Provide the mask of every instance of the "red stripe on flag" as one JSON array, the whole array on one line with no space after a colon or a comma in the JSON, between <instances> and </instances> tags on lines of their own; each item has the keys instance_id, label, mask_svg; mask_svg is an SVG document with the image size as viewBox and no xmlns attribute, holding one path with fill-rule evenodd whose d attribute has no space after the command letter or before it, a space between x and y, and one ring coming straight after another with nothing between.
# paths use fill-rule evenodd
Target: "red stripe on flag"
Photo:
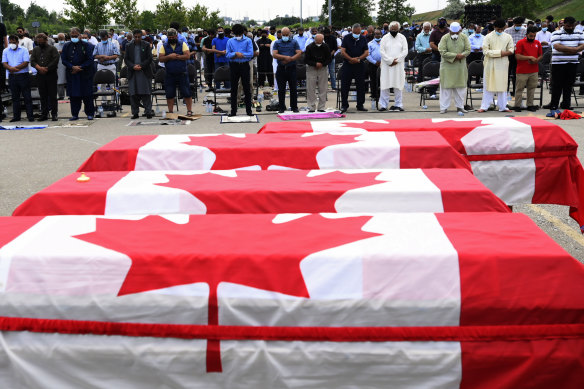
<instances>
[{"instance_id":1,"label":"red stripe on flag","mask_svg":"<svg viewBox=\"0 0 584 389\"><path fill-rule=\"evenodd\" d=\"M4 246L9 243L16 238L21 234L30 228L42 219L42 217L2 217L2 223L0 223L0 248Z\"/></svg>"},{"instance_id":2,"label":"red stripe on flag","mask_svg":"<svg viewBox=\"0 0 584 389\"><path fill-rule=\"evenodd\" d=\"M584 324L519 325L499 326L458 326L436 327L283 327L163 324L88 321L7 317L0 317L0 331L24 331L42 333L85 334L115 336L149 337L193 339L230 340L300 341L364 342L411 341L444 341L467 342L519 341L565 339L584 339Z\"/></svg>"},{"instance_id":3,"label":"red stripe on flag","mask_svg":"<svg viewBox=\"0 0 584 389\"><path fill-rule=\"evenodd\" d=\"M444 212L485 212L485 211L510 213L510 211L507 205L495 195L487 188L475 177L470 172L460 169L453 170L447 169L423 169L424 174L440 189L443 203Z\"/></svg>"},{"instance_id":4,"label":"red stripe on flag","mask_svg":"<svg viewBox=\"0 0 584 389\"><path fill-rule=\"evenodd\" d=\"M129 171L134 170L139 149L143 146L152 141L158 136L155 135L145 135L141 136L121 136L96 150L80 167L77 172L99 171Z\"/></svg>"},{"instance_id":5,"label":"red stripe on flag","mask_svg":"<svg viewBox=\"0 0 584 389\"><path fill-rule=\"evenodd\" d=\"M111 187L128 174L128 172L101 172L94 174L88 173L89 181L85 182L78 182L77 179L81 173L74 173L63 178L32 196L23 203L14 211L13 216L30 216L69 215L103 215L105 212L107 192Z\"/></svg>"},{"instance_id":6,"label":"red stripe on flag","mask_svg":"<svg viewBox=\"0 0 584 389\"><path fill-rule=\"evenodd\" d=\"M448 142L437 132L396 132L395 134L400 146L400 168L404 169L413 168L418 168L421 166L435 166L437 161L443 161L446 147L451 148ZM450 165L440 166L446 168L463 168L472 171L469 163L466 159L453 149L451 149Z\"/></svg>"},{"instance_id":7,"label":"red stripe on flag","mask_svg":"<svg viewBox=\"0 0 584 389\"><path fill-rule=\"evenodd\" d=\"M490 161L511 160L526 159L549 158L555 158L569 156L576 156L576 150L562 150L560 151L547 151L528 153L493 154L469 155L464 156L470 161Z\"/></svg>"},{"instance_id":8,"label":"red stripe on flag","mask_svg":"<svg viewBox=\"0 0 584 389\"><path fill-rule=\"evenodd\" d=\"M520 214L485 213L481 215L479 226L474 218L461 213L435 214L447 236L457 250L459 257L461 297L460 326L487 325L513 325L579 323L584 323L584 266L573 258L530 220L527 216Z\"/></svg>"}]
</instances>

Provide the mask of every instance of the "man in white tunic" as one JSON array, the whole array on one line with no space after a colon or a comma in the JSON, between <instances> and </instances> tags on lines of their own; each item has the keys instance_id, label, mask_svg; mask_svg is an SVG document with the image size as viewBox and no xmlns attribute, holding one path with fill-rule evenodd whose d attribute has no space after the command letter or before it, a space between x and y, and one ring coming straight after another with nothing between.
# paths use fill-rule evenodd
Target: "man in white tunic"
<instances>
[{"instance_id":1,"label":"man in white tunic","mask_svg":"<svg viewBox=\"0 0 584 389\"><path fill-rule=\"evenodd\" d=\"M381 91L379 100L380 110L386 110L388 105L390 96L390 88L393 88L395 99L395 105L389 108L390 111L404 111L403 106L402 94L405 83L405 79L404 60L408 53L408 44L405 36L399 33L400 25L398 21L394 21L390 24L389 33L382 38L380 44L381 63L380 78L380 87Z\"/></svg>"},{"instance_id":2,"label":"man in white tunic","mask_svg":"<svg viewBox=\"0 0 584 389\"><path fill-rule=\"evenodd\" d=\"M452 97L454 97L455 104L458 112L466 113L467 112L464 108L464 98L466 94L468 74L466 61L466 57L470 54L470 42L467 34L460 34L462 28L458 22L453 22L450 26L450 32L442 37L438 47L442 59L440 65L440 114L446 113L451 103Z\"/></svg>"},{"instance_id":3,"label":"man in white tunic","mask_svg":"<svg viewBox=\"0 0 584 389\"><path fill-rule=\"evenodd\" d=\"M495 94L497 94L497 105L500 112L512 112L507 107L508 72L509 62L508 57L513 54L514 48L512 36L504 32L506 22L502 19L497 19L494 24L495 30L488 34L483 41L484 67L484 89L481 107L477 112L481 113L487 111L493 100Z\"/></svg>"}]
</instances>

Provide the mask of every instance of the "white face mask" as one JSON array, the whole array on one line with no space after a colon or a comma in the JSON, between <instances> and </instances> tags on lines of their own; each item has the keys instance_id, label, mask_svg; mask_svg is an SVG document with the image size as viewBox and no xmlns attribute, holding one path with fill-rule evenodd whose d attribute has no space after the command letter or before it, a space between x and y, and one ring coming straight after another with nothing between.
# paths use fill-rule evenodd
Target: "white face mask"
<instances>
[{"instance_id":1,"label":"white face mask","mask_svg":"<svg viewBox=\"0 0 584 389\"><path fill-rule=\"evenodd\" d=\"M454 35L451 35L451 39L456 40L457 40L459 36L458 35L458 34Z\"/></svg>"},{"instance_id":2,"label":"white face mask","mask_svg":"<svg viewBox=\"0 0 584 389\"><path fill-rule=\"evenodd\" d=\"M12 43L10 45L9 43L9 48L13 50L16 50L17 46L16 44Z\"/></svg>"},{"instance_id":3,"label":"white face mask","mask_svg":"<svg viewBox=\"0 0 584 389\"><path fill-rule=\"evenodd\" d=\"M316 46L319 47L323 44L319 44L315 43Z\"/></svg>"}]
</instances>

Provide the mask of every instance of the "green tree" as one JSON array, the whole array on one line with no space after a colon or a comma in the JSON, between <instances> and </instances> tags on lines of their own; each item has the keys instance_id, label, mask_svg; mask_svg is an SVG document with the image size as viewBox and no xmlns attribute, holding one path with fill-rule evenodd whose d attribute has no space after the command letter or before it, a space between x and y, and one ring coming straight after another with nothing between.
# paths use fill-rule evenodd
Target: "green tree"
<instances>
[{"instance_id":1,"label":"green tree","mask_svg":"<svg viewBox=\"0 0 584 389\"><path fill-rule=\"evenodd\" d=\"M161 0L157 5L155 17L156 24L158 28L164 29L168 28L171 22L178 22L181 27L187 24L187 19L188 11L181 0Z\"/></svg>"},{"instance_id":2,"label":"green tree","mask_svg":"<svg viewBox=\"0 0 584 389\"><path fill-rule=\"evenodd\" d=\"M496 5L502 5L502 15L507 16L513 17L517 16L532 17L537 17L538 11L542 9L542 2L539 0L523 0L519 1L515 0L493 0L489 3Z\"/></svg>"},{"instance_id":3,"label":"green tree","mask_svg":"<svg viewBox=\"0 0 584 389\"><path fill-rule=\"evenodd\" d=\"M350 0L331 0L331 16L333 25L338 26L348 26L357 23L367 25L372 23L372 19L371 14L374 9L374 0L362 0L358 1ZM325 0L322 9L321 21L328 21L328 0Z\"/></svg>"},{"instance_id":4,"label":"green tree","mask_svg":"<svg viewBox=\"0 0 584 389\"><path fill-rule=\"evenodd\" d=\"M406 20L409 20L415 12L415 8L404 2L400 0L380 0L379 7L377 22L380 26L383 23L389 23L393 21L397 21L401 23Z\"/></svg>"},{"instance_id":5,"label":"green tree","mask_svg":"<svg viewBox=\"0 0 584 389\"><path fill-rule=\"evenodd\" d=\"M0 0L1 7L4 21L15 22L20 18L23 19L25 18L25 12L23 8L16 4L12 3L8 0Z\"/></svg>"},{"instance_id":6,"label":"green tree","mask_svg":"<svg viewBox=\"0 0 584 389\"><path fill-rule=\"evenodd\" d=\"M223 18L219 16L219 10L218 10L211 12L207 18L204 22L202 28L209 29L213 28L214 29L224 24L224 20Z\"/></svg>"},{"instance_id":7,"label":"green tree","mask_svg":"<svg viewBox=\"0 0 584 389\"><path fill-rule=\"evenodd\" d=\"M444 16L449 19L459 19L464 13L464 5L462 1L460 0L448 0L448 4L444 10Z\"/></svg>"},{"instance_id":8,"label":"green tree","mask_svg":"<svg viewBox=\"0 0 584 389\"><path fill-rule=\"evenodd\" d=\"M68 8L63 11L65 16L74 26L81 28L89 28L93 31L97 31L101 25L108 24L110 16L110 12L107 7L109 2L108 0L65 0L65 4Z\"/></svg>"},{"instance_id":9,"label":"green tree","mask_svg":"<svg viewBox=\"0 0 584 389\"><path fill-rule=\"evenodd\" d=\"M137 8L137 0L114 0L112 3L112 17L116 23L124 25L127 29L131 29L139 27L139 18L140 14Z\"/></svg>"},{"instance_id":10,"label":"green tree","mask_svg":"<svg viewBox=\"0 0 584 389\"><path fill-rule=\"evenodd\" d=\"M157 27L155 19L155 15L152 11L144 10L146 11L141 12L139 16L139 18L138 25L144 29L148 29L148 30L153 32L157 30Z\"/></svg>"}]
</instances>

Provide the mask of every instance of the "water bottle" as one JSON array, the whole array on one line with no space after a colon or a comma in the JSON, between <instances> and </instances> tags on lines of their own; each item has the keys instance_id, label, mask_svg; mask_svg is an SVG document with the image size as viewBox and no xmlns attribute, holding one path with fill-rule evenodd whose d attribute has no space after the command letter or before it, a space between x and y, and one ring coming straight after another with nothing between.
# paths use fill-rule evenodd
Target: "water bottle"
<instances>
[{"instance_id":1,"label":"water bottle","mask_svg":"<svg viewBox=\"0 0 584 389\"><path fill-rule=\"evenodd\" d=\"M460 117L464 116L464 113L459 111L458 114L458 116L462 116Z\"/></svg>"},{"instance_id":2,"label":"water bottle","mask_svg":"<svg viewBox=\"0 0 584 389\"><path fill-rule=\"evenodd\" d=\"M162 113L162 117L161 115L162 119L166 119L166 110L163 110Z\"/></svg>"},{"instance_id":3,"label":"water bottle","mask_svg":"<svg viewBox=\"0 0 584 389\"><path fill-rule=\"evenodd\" d=\"M428 108L427 104L426 106L425 104L422 108L425 110Z\"/></svg>"},{"instance_id":4,"label":"water bottle","mask_svg":"<svg viewBox=\"0 0 584 389\"><path fill-rule=\"evenodd\" d=\"M376 108L376 101L373 99L371 99L371 110L375 110Z\"/></svg>"},{"instance_id":5,"label":"water bottle","mask_svg":"<svg viewBox=\"0 0 584 389\"><path fill-rule=\"evenodd\" d=\"M263 102L263 98L264 100L263 94L259 94L257 99L259 104L261 105Z\"/></svg>"},{"instance_id":6,"label":"water bottle","mask_svg":"<svg viewBox=\"0 0 584 389\"><path fill-rule=\"evenodd\" d=\"M103 106L100 105L98 108L98 113L100 118L102 116L104 111L103 110Z\"/></svg>"}]
</instances>

